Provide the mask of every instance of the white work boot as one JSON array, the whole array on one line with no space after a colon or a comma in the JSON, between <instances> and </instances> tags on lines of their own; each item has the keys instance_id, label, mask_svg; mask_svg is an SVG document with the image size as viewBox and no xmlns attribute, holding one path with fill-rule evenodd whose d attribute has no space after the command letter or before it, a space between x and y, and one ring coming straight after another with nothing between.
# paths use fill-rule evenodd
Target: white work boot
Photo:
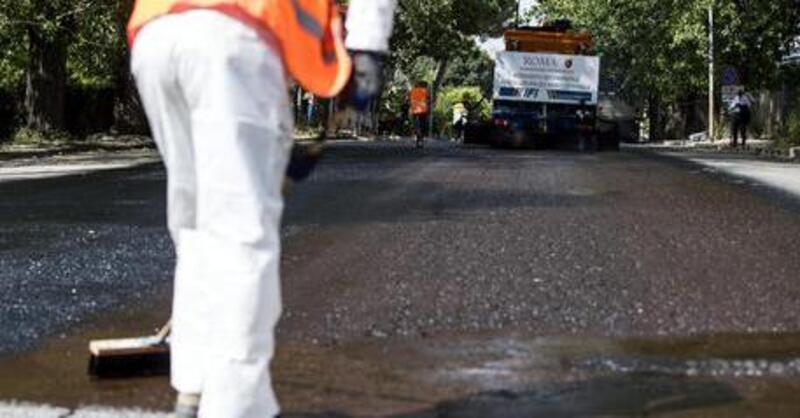
<instances>
[{"instance_id":1,"label":"white work boot","mask_svg":"<svg viewBox=\"0 0 800 418\"><path fill-rule=\"evenodd\" d=\"M200 400L200 395L194 394L178 394L173 418L197 418Z\"/></svg>"}]
</instances>

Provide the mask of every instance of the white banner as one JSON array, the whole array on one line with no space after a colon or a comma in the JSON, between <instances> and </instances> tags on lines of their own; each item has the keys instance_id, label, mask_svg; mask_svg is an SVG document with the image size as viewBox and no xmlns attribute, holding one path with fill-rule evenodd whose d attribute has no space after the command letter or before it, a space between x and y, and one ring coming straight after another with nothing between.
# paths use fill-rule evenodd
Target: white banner
<instances>
[{"instance_id":1,"label":"white banner","mask_svg":"<svg viewBox=\"0 0 800 418\"><path fill-rule=\"evenodd\" d=\"M548 103L578 104L582 102L591 105L596 105L598 100L600 61L597 56L578 56L568 55L510 52L498 52L496 58L494 89L494 99Z\"/></svg>"}]
</instances>

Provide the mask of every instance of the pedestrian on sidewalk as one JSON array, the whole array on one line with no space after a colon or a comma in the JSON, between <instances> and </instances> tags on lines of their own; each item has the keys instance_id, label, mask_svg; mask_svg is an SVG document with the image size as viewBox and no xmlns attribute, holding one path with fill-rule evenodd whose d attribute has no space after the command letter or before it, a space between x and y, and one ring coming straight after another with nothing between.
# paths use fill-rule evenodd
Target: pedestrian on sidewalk
<instances>
[{"instance_id":1,"label":"pedestrian on sidewalk","mask_svg":"<svg viewBox=\"0 0 800 418\"><path fill-rule=\"evenodd\" d=\"M730 105L731 121L732 139L731 146L734 148L738 147L739 138L741 135L741 142L743 147L746 146L747 138L747 129L750 122L752 102L747 93L742 88L738 93Z\"/></svg>"},{"instance_id":2,"label":"pedestrian on sidewalk","mask_svg":"<svg viewBox=\"0 0 800 418\"><path fill-rule=\"evenodd\" d=\"M348 102L361 109L380 92L382 57L387 50L396 0L351 0L347 17L348 36L345 45L340 14L334 0L137 0L128 28L133 71L148 119L168 172L168 226L177 251L171 341L171 384L179 392L176 417L231 418L267 418L279 414L269 369L275 346L274 329L282 310L279 277L280 247L279 231L284 202L281 192L293 142L293 123L286 76L291 76L307 91L319 97L333 97L346 88Z\"/></svg>"},{"instance_id":3,"label":"pedestrian on sidewalk","mask_svg":"<svg viewBox=\"0 0 800 418\"><path fill-rule=\"evenodd\" d=\"M463 143L466 130L468 122L468 112L467 108L465 104L460 102L453 106L453 121L452 126L454 138L454 141L458 143Z\"/></svg>"}]
</instances>

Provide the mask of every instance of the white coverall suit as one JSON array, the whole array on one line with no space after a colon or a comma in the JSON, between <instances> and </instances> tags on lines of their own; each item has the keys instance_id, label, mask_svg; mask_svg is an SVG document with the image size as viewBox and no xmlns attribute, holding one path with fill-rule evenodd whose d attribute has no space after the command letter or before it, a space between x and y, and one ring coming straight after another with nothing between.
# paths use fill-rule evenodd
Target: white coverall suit
<instances>
[{"instance_id":1,"label":"white coverall suit","mask_svg":"<svg viewBox=\"0 0 800 418\"><path fill-rule=\"evenodd\" d=\"M143 27L132 52L132 69L148 119L168 173L168 226L177 251L173 312L172 357L172 384L179 393L201 394L199 416L207 418L266 418L280 413L272 387L269 369L275 346L274 329L281 312L279 273L280 253L279 231L283 207L281 188L293 140L293 123L284 67L276 50L258 31L224 14L209 10L195 10L161 17ZM351 0L347 21L349 49L368 51L387 51L396 0Z\"/></svg>"}]
</instances>

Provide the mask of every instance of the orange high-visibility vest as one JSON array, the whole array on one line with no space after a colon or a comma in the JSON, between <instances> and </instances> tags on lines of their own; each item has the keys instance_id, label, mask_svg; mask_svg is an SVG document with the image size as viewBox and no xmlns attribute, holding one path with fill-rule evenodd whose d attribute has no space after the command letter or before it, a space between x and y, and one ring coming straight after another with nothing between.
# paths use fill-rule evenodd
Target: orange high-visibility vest
<instances>
[{"instance_id":1,"label":"orange high-visibility vest","mask_svg":"<svg viewBox=\"0 0 800 418\"><path fill-rule=\"evenodd\" d=\"M287 72L305 89L320 97L333 97L343 89L349 79L352 68L351 60L344 46L342 20L338 6L333 0L136 0L133 13L128 24L128 39L131 46L139 30L149 22L163 15L201 8L218 10L272 35L277 42Z\"/></svg>"},{"instance_id":2,"label":"orange high-visibility vest","mask_svg":"<svg viewBox=\"0 0 800 418\"><path fill-rule=\"evenodd\" d=\"M428 89L425 87L413 87L410 94L411 113L414 115L421 115L429 113L428 94Z\"/></svg>"}]
</instances>

